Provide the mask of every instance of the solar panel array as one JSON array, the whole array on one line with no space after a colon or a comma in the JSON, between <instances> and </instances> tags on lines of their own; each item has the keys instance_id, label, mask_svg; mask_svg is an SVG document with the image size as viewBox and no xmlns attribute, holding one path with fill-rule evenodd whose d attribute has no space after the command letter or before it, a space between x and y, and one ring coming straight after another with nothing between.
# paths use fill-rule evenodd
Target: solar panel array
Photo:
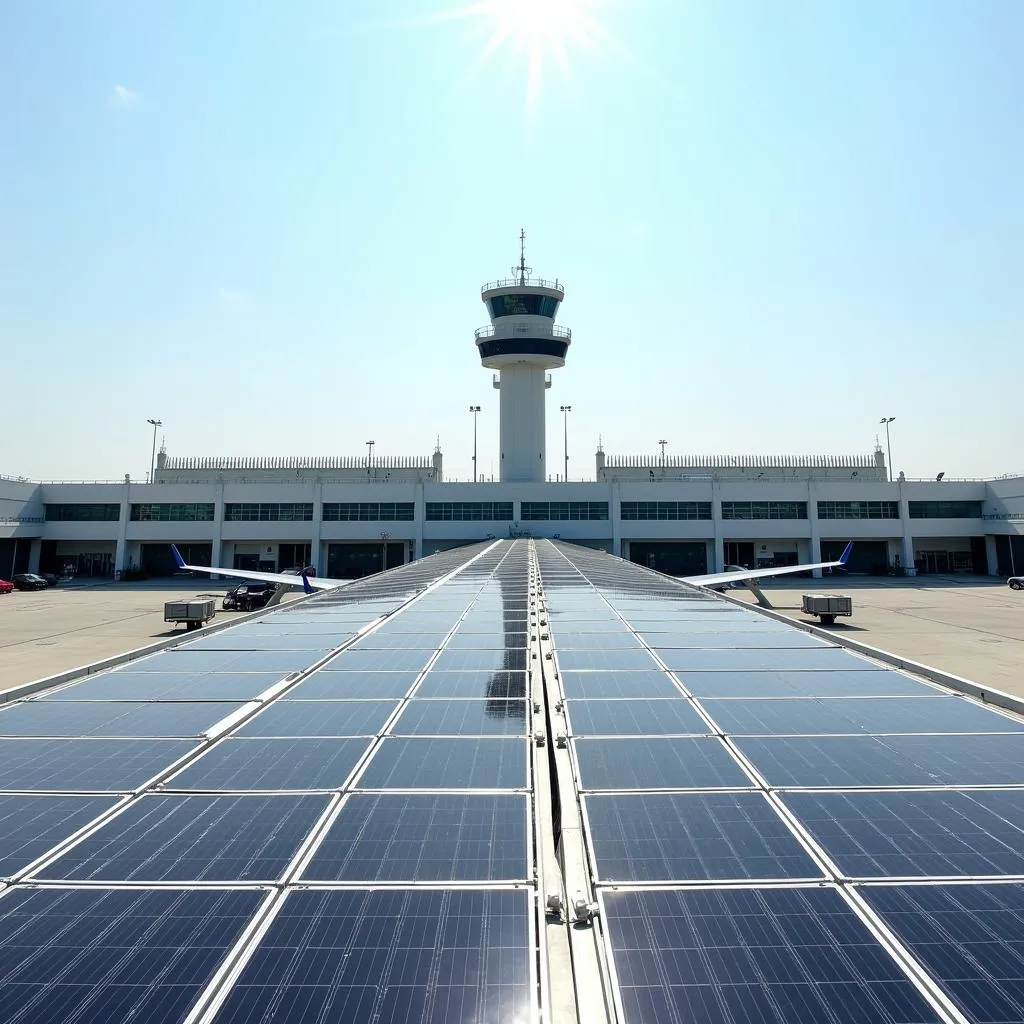
<instances>
[{"instance_id":1,"label":"solar panel array","mask_svg":"<svg viewBox=\"0 0 1024 1024\"><path fill-rule=\"evenodd\" d=\"M598 919L562 930L596 950L609 1016L622 1022L1018 1022L1024 1018L1024 722L761 615L599 552L545 541L507 541L458 549L247 619L238 625L0 709L0 1022L118 1021L197 1022L517 1022L586 1018L581 991L593 983L580 956L554 963L556 918L543 913L560 858L565 884L597 896ZM572 878L564 830L582 823L586 878Z\"/></svg>"},{"instance_id":2,"label":"solar panel array","mask_svg":"<svg viewBox=\"0 0 1024 1024\"><path fill-rule=\"evenodd\" d=\"M600 906L617 1016L624 1022L940 1021L1024 1021L1024 721L872 661L811 634L598 553L542 543L538 559L558 676L556 700L561 700L588 839L592 878Z\"/></svg>"}]
</instances>

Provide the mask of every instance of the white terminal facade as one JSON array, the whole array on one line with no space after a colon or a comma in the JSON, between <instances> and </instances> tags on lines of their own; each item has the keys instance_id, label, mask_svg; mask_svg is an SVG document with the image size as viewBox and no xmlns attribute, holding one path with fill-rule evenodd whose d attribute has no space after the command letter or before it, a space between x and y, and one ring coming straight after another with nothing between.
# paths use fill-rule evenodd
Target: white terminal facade
<instances>
[{"instance_id":1,"label":"white terminal facade","mask_svg":"<svg viewBox=\"0 0 1024 1024\"><path fill-rule=\"evenodd\" d=\"M492 324L475 332L481 364L493 372L500 403L499 481L445 482L440 449L428 456L248 458L170 457L161 450L152 482L36 482L0 477L0 578L25 570L101 576L140 572L155 576L173 574L172 541L192 563L274 571L310 564L323 576L360 576L454 546L491 537L526 536L557 538L601 548L672 575L718 571L731 564L757 567L829 560L853 539L852 570L868 572L1024 574L1024 476L969 480L891 480L880 448L869 456L613 456L597 450L593 481L552 481L545 440L545 408L552 370L564 365L572 334L553 322L565 294L561 282L533 278L522 257L511 278L485 285L481 294Z\"/></svg>"}]
</instances>

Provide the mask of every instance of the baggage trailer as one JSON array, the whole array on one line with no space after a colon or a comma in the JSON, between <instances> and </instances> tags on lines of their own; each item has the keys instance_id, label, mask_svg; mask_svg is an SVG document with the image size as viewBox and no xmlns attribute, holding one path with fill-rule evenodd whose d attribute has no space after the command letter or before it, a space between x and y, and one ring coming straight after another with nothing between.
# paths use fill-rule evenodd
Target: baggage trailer
<instances>
[{"instance_id":1,"label":"baggage trailer","mask_svg":"<svg viewBox=\"0 0 1024 1024\"><path fill-rule=\"evenodd\" d=\"M188 600L179 600L166 602L164 608L164 621L179 624L184 623L187 630L199 629L215 616L215 600L211 598L197 598Z\"/></svg>"},{"instance_id":2,"label":"baggage trailer","mask_svg":"<svg viewBox=\"0 0 1024 1024\"><path fill-rule=\"evenodd\" d=\"M852 616L852 599L849 595L827 594L803 594L802 599L802 611L807 614L819 616L822 625L833 625L837 616Z\"/></svg>"}]
</instances>

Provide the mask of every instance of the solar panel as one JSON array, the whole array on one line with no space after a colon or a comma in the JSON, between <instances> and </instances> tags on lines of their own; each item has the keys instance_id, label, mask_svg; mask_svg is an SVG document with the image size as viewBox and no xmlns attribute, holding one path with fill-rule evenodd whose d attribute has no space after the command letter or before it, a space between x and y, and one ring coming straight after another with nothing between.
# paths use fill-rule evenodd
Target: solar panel
<instances>
[{"instance_id":1,"label":"solar panel","mask_svg":"<svg viewBox=\"0 0 1024 1024\"><path fill-rule=\"evenodd\" d=\"M607 925L625 1024L663 1024L668 1021L755 1022L763 1024L805 1021L817 1024L900 1024L938 1022L940 1018L836 891L831 888L768 888L619 892L602 892L603 918Z\"/></svg>"},{"instance_id":2,"label":"solar panel","mask_svg":"<svg viewBox=\"0 0 1024 1024\"><path fill-rule=\"evenodd\" d=\"M22 795L0 794L0 877L9 877L22 869L117 803L117 797L91 797L72 795Z\"/></svg>"},{"instance_id":3,"label":"solar panel","mask_svg":"<svg viewBox=\"0 0 1024 1024\"><path fill-rule=\"evenodd\" d=\"M81 792L104 791L129 791L141 785L197 746L193 741L160 739L54 738L39 739L3 738L0 742L0 790Z\"/></svg>"},{"instance_id":4,"label":"solar panel","mask_svg":"<svg viewBox=\"0 0 1024 1024\"><path fill-rule=\"evenodd\" d=\"M408 703L390 731L396 736L457 735L525 735L528 726L527 704L525 700L497 698L486 700L413 700Z\"/></svg>"},{"instance_id":5,"label":"solar panel","mask_svg":"<svg viewBox=\"0 0 1024 1024\"><path fill-rule=\"evenodd\" d=\"M396 738L384 739L357 782L360 789L521 789L527 785L526 741L509 738Z\"/></svg>"},{"instance_id":6,"label":"solar panel","mask_svg":"<svg viewBox=\"0 0 1024 1024\"><path fill-rule=\"evenodd\" d=\"M566 712L572 735L580 736L618 736L636 734L653 735L666 734L708 734L711 730L692 703L681 697L662 699L604 700L570 700Z\"/></svg>"},{"instance_id":7,"label":"solar panel","mask_svg":"<svg viewBox=\"0 0 1024 1024\"><path fill-rule=\"evenodd\" d=\"M877 669L877 665L865 659L859 658L837 647L806 648L767 648L738 650L726 649L663 650L658 653L669 670L682 672L715 671L835 671L866 671Z\"/></svg>"},{"instance_id":8,"label":"solar panel","mask_svg":"<svg viewBox=\"0 0 1024 1024\"><path fill-rule=\"evenodd\" d=\"M900 672L890 670L868 671L818 671L770 672L748 671L689 672L680 673L681 681L695 696L713 698L778 698L808 696L831 697L883 696L939 696L943 691Z\"/></svg>"},{"instance_id":9,"label":"solar panel","mask_svg":"<svg viewBox=\"0 0 1024 1024\"><path fill-rule=\"evenodd\" d=\"M300 737L365 736L377 734L398 705L398 701L369 700L318 701L279 700L274 702L234 734L240 737Z\"/></svg>"},{"instance_id":10,"label":"solar panel","mask_svg":"<svg viewBox=\"0 0 1024 1024\"><path fill-rule=\"evenodd\" d=\"M692 880L721 881L822 877L822 872L762 793L748 792L727 793L688 793L589 795L584 798L589 831L595 855L598 879L603 883L658 882Z\"/></svg>"},{"instance_id":11,"label":"solar panel","mask_svg":"<svg viewBox=\"0 0 1024 1024\"><path fill-rule=\"evenodd\" d=\"M33 874L35 878L71 881L138 882L206 882L277 881L328 804L328 796L200 796L156 795L142 797L56 860Z\"/></svg>"},{"instance_id":12,"label":"solar panel","mask_svg":"<svg viewBox=\"0 0 1024 1024\"><path fill-rule=\"evenodd\" d=\"M929 970L968 1019L989 1024L1019 1024L1024 1014L1024 884L986 885L906 886L864 887L861 894Z\"/></svg>"},{"instance_id":13,"label":"solar panel","mask_svg":"<svg viewBox=\"0 0 1024 1024\"><path fill-rule=\"evenodd\" d=\"M415 698L475 698L520 699L525 698L527 691L527 673L518 671L512 672L442 672L431 670L423 678L415 692Z\"/></svg>"},{"instance_id":14,"label":"solar panel","mask_svg":"<svg viewBox=\"0 0 1024 1024\"><path fill-rule=\"evenodd\" d=\"M573 744L580 768L582 788L590 790L733 788L749 786L750 781L722 743L714 737L668 739L664 738L584 739L574 740Z\"/></svg>"},{"instance_id":15,"label":"solar panel","mask_svg":"<svg viewBox=\"0 0 1024 1024\"><path fill-rule=\"evenodd\" d=\"M594 699L635 698L663 698L680 697L681 691L671 675L658 671L596 671L564 672L560 675L562 687L567 698Z\"/></svg>"},{"instance_id":16,"label":"solar panel","mask_svg":"<svg viewBox=\"0 0 1024 1024\"><path fill-rule=\"evenodd\" d=\"M526 795L512 794L480 795L444 794L356 794L348 798L300 879L310 881L381 882L450 882L515 880L528 878L528 808Z\"/></svg>"},{"instance_id":17,"label":"solar panel","mask_svg":"<svg viewBox=\"0 0 1024 1024\"><path fill-rule=\"evenodd\" d=\"M502 890L366 890L292 891L216 1016L218 1024L295 1024L315 1020L347 1022L506 1021L528 1020L534 1013L531 970L530 897L526 892Z\"/></svg>"},{"instance_id":18,"label":"solar panel","mask_svg":"<svg viewBox=\"0 0 1024 1024\"><path fill-rule=\"evenodd\" d=\"M403 697L409 692L418 675L417 671L391 672L350 671L334 671L325 666L309 676L287 693L287 700L315 700L382 699Z\"/></svg>"},{"instance_id":19,"label":"solar panel","mask_svg":"<svg viewBox=\"0 0 1024 1024\"><path fill-rule=\"evenodd\" d=\"M148 1024L179 1024L265 896L262 891L69 889L51 888L19 888L4 894L0 902L0 1020L7 1024L82 1022L144 1021Z\"/></svg>"},{"instance_id":20,"label":"solar panel","mask_svg":"<svg viewBox=\"0 0 1024 1024\"><path fill-rule=\"evenodd\" d=\"M11 705L0 711L0 736L74 737L83 736L197 736L240 707L237 703L208 702L163 704L118 702L114 703L86 702L82 703L29 701Z\"/></svg>"},{"instance_id":21,"label":"solar panel","mask_svg":"<svg viewBox=\"0 0 1024 1024\"><path fill-rule=\"evenodd\" d=\"M168 781L167 788L177 790L212 791L286 790L322 790L340 787L373 741L363 738L299 738L279 739L251 738L227 739L219 743L191 765Z\"/></svg>"},{"instance_id":22,"label":"solar panel","mask_svg":"<svg viewBox=\"0 0 1024 1024\"><path fill-rule=\"evenodd\" d=\"M253 698L281 679L284 674L280 672L210 673L173 673L141 672L122 669L88 677L82 681L35 698L34 702L147 700L145 701L245 701Z\"/></svg>"},{"instance_id":23,"label":"solar panel","mask_svg":"<svg viewBox=\"0 0 1024 1024\"><path fill-rule=\"evenodd\" d=\"M783 800L847 878L879 878L909 876L1024 875L1024 790L929 791L786 793Z\"/></svg>"}]
</instances>

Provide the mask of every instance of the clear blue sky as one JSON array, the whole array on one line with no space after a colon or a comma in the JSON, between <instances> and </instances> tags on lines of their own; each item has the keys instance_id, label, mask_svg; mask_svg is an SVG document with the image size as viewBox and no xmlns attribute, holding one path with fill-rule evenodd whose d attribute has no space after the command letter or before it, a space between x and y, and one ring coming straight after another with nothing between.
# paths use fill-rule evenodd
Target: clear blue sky
<instances>
[{"instance_id":1,"label":"clear blue sky","mask_svg":"<svg viewBox=\"0 0 1024 1024\"><path fill-rule=\"evenodd\" d=\"M47 479L141 477L149 465L150 417L162 418L170 454L361 454L372 437L380 454L429 454L439 434L449 477L470 474L471 403L480 403L480 471L495 464L498 398L473 346L473 329L487 321L478 287L509 271L523 226L534 271L567 282L560 321L574 330L568 361L548 395L550 461L562 457L559 404L569 403L572 476L590 475L599 433L609 454L655 453L662 437L672 453L869 453L882 415L893 415L893 465L911 476L982 475L1024 470L1021 417L1024 388L1024 4L1017 0L750 0L563 0L565 72L552 57L554 35L542 37L543 74L528 103L528 33L498 0L461 11L457 0L184 0L160 5L127 0L35 0L0 6L0 376L3 386L0 473Z\"/></svg>"}]
</instances>

